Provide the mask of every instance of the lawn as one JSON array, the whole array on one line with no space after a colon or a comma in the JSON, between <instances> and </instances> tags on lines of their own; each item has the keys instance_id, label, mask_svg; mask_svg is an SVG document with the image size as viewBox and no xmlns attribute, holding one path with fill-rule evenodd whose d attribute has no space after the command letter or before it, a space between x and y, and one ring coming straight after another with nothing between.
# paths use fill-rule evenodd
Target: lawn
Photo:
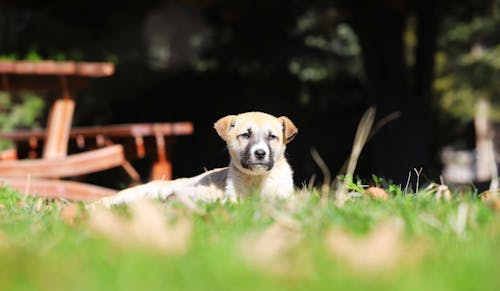
<instances>
[{"instance_id":1,"label":"lawn","mask_svg":"<svg viewBox=\"0 0 500 291\"><path fill-rule=\"evenodd\" d=\"M110 211L101 209L87 210L83 204L71 204L67 201L48 201L33 197L26 197L4 187L0 192L0 290L335 290L500 290L500 214L474 194L454 194L450 201L436 200L433 194L425 192L392 195L388 200L359 197L350 199L340 208L332 198L321 198L315 190L298 195L293 201L276 202L249 199L237 205L202 205L194 212L178 202L158 203L142 202L128 208L120 207Z\"/></svg>"}]
</instances>

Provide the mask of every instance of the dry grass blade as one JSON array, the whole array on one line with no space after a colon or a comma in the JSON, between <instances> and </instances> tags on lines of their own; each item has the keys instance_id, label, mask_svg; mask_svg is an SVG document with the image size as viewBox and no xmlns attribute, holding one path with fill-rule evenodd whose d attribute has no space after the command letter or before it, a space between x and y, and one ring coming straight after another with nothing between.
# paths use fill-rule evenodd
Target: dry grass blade
<instances>
[{"instance_id":1,"label":"dry grass blade","mask_svg":"<svg viewBox=\"0 0 500 291\"><path fill-rule=\"evenodd\" d=\"M441 184L432 183L427 186L424 190L424 194L431 195L435 192L434 196L436 200L441 200L450 201L452 197L451 191L448 186L444 184L444 181L441 176Z\"/></svg>"},{"instance_id":2,"label":"dry grass blade","mask_svg":"<svg viewBox=\"0 0 500 291\"><path fill-rule=\"evenodd\" d=\"M44 199L40 197L41 198L38 198L35 208L36 211L41 211L44 204Z\"/></svg>"},{"instance_id":3,"label":"dry grass blade","mask_svg":"<svg viewBox=\"0 0 500 291\"><path fill-rule=\"evenodd\" d=\"M331 177L331 173L328 167L315 148L311 148L311 155L314 161L318 166L320 169L324 177L323 182L321 189L321 193L323 194L327 194L330 190Z\"/></svg>"},{"instance_id":4,"label":"dry grass blade","mask_svg":"<svg viewBox=\"0 0 500 291\"><path fill-rule=\"evenodd\" d=\"M180 217L175 224L166 224L165 214L157 204L150 200L145 199L132 203L130 207L132 218L129 220L119 216L108 209L99 208L92 212L90 218L90 227L97 232L119 245L126 246L137 246L169 254L175 254L177 255L185 253L187 250L192 232L192 221L184 217Z\"/></svg>"},{"instance_id":5,"label":"dry grass blade","mask_svg":"<svg viewBox=\"0 0 500 291\"><path fill-rule=\"evenodd\" d=\"M390 114L381 119L374 124L367 139L367 141L371 139L380 129L390 122L400 117L400 112L394 112ZM342 166L340 171L339 171L338 175L342 175L345 174L349 160L346 160Z\"/></svg>"},{"instance_id":6,"label":"dry grass blade","mask_svg":"<svg viewBox=\"0 0 500 291\"><path fill-rule=\"evenodd\" d=\"M307 184L306 189L308 191L313 191L314 184L316 179L316 174L313 173L310 178Z\"/></svg>"},{"instance_id":7,"label":"dry grass blade","mask_svg":"<svg viewBox=\"0 0 500 291\"><path fill-rule=\"evenodd\" d=\"M465 203L461 203L458 207L457 214L455 218L450 223L453 229L459 237L463 237L465 235L465 231L467 224L467 220L469 213L469 205Z\"/></svg>"},{"instance_id":8,"label":"dry grass blade","mask_svg":"<svg viewBox=\"0 0 500 291\"><path fill-rule=\"evenodd\" d=\"M411 177L412 173L411 175L411 171L409 171L409 173L407 181L404 189L404 193L407 194L408 194L408 189L410 185Z\"/></svg>"},{"instance_id":9,"label":"dry grass blade","mask_svg":"<svg viewBox=\"0 0 500 291\"><path fill-rule=\"evenodd\" d=\"M436 200L440 200L443 199L447 201L450 201L451 199L451 192L448 186L442 184L437 187L437 188L435 196Z\"/></svg>"},{"instance_id":10,"label":"dry grass blade","mask_svg":"<svg viewBox=\"0 0 500 291\"><path fill-rule=\"evenodd\" d=\"M414 169L415 174L416 172L416 193L420 192L419 191L420 176L422 172L423 168L420 168L418 171L415 167Z\"/></svg>"},{"instance_id":11,"label":"dry grass blade","mask_svg":"<svg viewBox=\"0 0 500 291\"><path fill-rule=\"evenodd\" d=\"M390 122L400 117L402 113L398 112L394 112L384 117L377 122L373 127L368 138L369 139L373 137L380 129Z\"/></svg>"},{"instance_id":12,"label":"dry grass blade","mask_svg":"<svg viewBox=\"0 0 500 291\"><path fill-rule=\"evenodd\" d=\"M369 136L375 117L376 110L371 106L364 114L361 119L358 126L355 137L350 157L348 162L347 169L344 182L340 186L337 190L336 199L337 205L342 206L347 198L347 186L352 180L353 175L361 152Z\"/></svg>"},{"instance_id":13,"label":"dry grass blade","mask_svg":"<svg viewBox=\"0 0 500 291\"><path fill-rule=\"evenodd\" d=\"M31 179L31 175L29 173L27 176L27 179L24 193L22 201L25 202L30 192Z\"/></svg>"}]
</instances>

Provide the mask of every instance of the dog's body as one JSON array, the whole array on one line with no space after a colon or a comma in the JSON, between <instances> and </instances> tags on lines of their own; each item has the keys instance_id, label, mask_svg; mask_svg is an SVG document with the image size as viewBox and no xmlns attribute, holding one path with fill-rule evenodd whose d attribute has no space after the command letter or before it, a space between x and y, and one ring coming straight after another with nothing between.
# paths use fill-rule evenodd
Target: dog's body
<instances>
[{"instance_id":1,"label":"dog's body","mask_svg":"<svg viewBox=\"0 0 500 291\"><path fill-rule=\"evenodd\" d=\"M294 138L298 130L288 118L283 116L278 118L261 112L249 112L236 115L231 115L221 118L213 125L221 138L226 141L231 160L227 168L214 169L194 177L177 179L170 181L155 181L142 185L126 189L111 197L104 198L100 201L107 206L123 203L127 203L143 197L166 199L171 196L185 195L196 200L201 200L210 202L218 200L236 202L238 198L254 193L259 193L262 197L279 198L287 198L291 196L294 190L292 171L284 155L286 144Z\"/></svg>"}]
</instances>

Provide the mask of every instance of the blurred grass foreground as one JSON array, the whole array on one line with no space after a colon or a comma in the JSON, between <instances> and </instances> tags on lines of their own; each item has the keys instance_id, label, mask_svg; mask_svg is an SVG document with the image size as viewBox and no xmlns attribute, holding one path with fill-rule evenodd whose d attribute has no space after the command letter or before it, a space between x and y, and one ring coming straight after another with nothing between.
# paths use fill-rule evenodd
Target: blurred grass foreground
<instances>
[{"instance_id":1,"label":"blurred grass foreground","mask_svg":"<svg viewBox=\"0 0 500 291\"><path fill-rule=\"evenodd\" d=\"M177 203L158 203L142 201L127 207L87 210L84 205L21 195L6 188L0 189L0 280L2 290L331 290L499 290L498 270L500 237L500 201L494 198L482 201L475 193L457 194L446 189L428 188L415 193L394 186L358 193L362 188L352 185L349 199L341 207L327 194L322 195L314 189L304 190L288 201L264 201L254 198L235 205L200 205L196 213Z\"/></svg>"}]
</instances>

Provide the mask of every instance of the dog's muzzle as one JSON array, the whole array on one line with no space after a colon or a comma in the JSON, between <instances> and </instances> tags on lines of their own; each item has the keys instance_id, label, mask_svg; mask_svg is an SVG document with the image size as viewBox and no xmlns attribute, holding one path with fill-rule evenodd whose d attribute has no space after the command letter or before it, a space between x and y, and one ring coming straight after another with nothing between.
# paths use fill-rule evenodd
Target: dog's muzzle
<instances>
[{"instance_id":1,"label":"dog's muzzle","mask_svg":"<svg viewBox=\"0 0 500 291\"><path fill-rule=\"evenodd\" d=\"M267 153L264 149L254 149L252 152L249 148L242 157L240 162L243 168L254 171L267 171L271 170L274 165L274 163L271 152Z\"/></svg>"}]
</instances>

